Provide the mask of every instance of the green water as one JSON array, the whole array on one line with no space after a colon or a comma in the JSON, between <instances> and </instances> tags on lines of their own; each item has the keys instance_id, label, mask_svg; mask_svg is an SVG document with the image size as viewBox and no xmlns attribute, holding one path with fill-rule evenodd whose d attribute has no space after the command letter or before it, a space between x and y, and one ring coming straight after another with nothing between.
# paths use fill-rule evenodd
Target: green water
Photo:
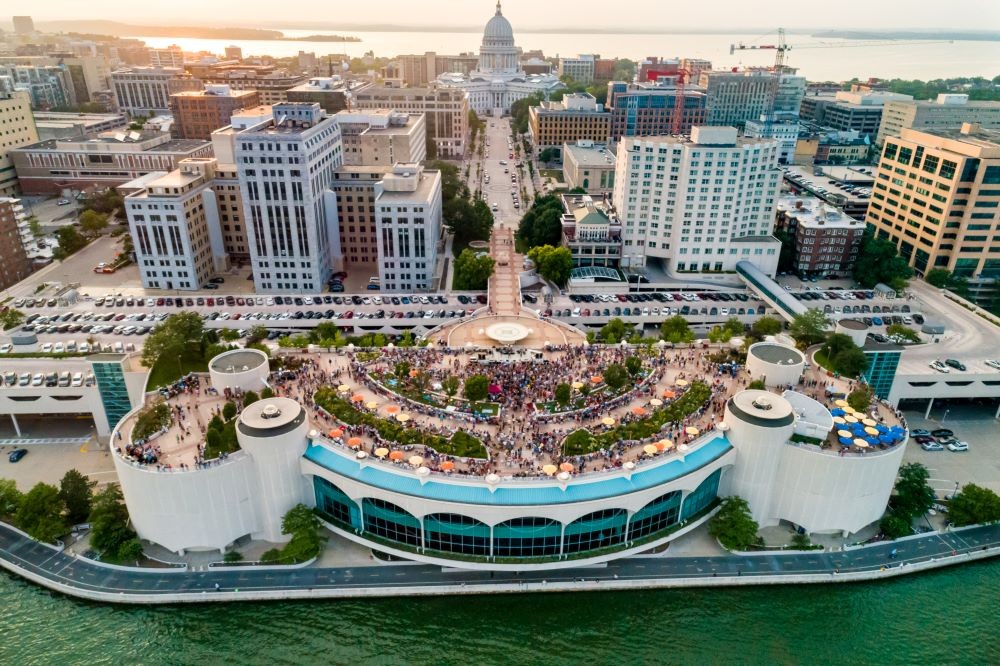
<instances>
[{"instance_id":1,"label":"green water","mask_svg":"<svg viewBox=\"0 0 1000 666\"><path fill-rule=\"evenodd\" d=\"M1000 664L1000 597L996 589L1000 563L994 561L872 584L671 591L469 597L153 607L118 607L79 602L51 593L0 572L0 664L301 664L569 664L738 663L787 664Z\"/></svg>"}]
</instances>

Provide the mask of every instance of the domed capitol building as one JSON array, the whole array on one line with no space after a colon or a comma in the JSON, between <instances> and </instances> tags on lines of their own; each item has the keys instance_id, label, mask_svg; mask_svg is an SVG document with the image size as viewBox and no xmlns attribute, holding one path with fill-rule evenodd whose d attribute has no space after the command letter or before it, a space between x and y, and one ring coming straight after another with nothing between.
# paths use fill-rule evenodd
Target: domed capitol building
<instances>
[{"instance_id":1,"label":"domed capitol building","mask_svg":"<svg viewBox=\"0 0 1000 666\"><path fill-rule=\"evenodd\" d=\"M527 74L520 69L519 61L521 50L515 45L512 26L502 14L501 5L498 0L495 14L485 26L478 68L466 75L459 73L446 73L437 78L442 85L463 89L468 93L471 107L481 115L501 116L510 112L512 103L536 93L543 93L546 97L552 92L566 87L554 74Z\"/></svg>"}]
</instances>

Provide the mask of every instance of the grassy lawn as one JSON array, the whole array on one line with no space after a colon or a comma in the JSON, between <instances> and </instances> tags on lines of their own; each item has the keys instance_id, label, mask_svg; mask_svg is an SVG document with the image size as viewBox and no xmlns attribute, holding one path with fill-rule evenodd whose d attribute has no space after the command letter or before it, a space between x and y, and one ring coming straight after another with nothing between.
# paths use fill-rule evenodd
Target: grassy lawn
<instances>
[{"instance_id":1,"label":"grassy lawn","mask_svg":"<svg viewBox=\"0 0 1000 666\"><path fill-rule=\"evenodd\" d=\"M207 362L202 359L189 359L181 357L179 361L175 358L160 358L153 366L148 379L147 390L153 390L169 384L190 372L207 372Z\"/></svg>"},{"instance_id":2,"label":"grassy lawn","mask_svg":"<svg viewBox=\"0 0 1000 666\"><path fill-rule=\"evenodd\" d=\"M497 416L500 411L500 404L493 402L479 402L471 404L472 409L475 414L487 414L490 416Z\"/></svg>"},{"instance_id":3,"label":"grassy lawn","mask_svg":"<svg viewBox=\"0 0 1000 666\"><path fill-rule=\"evenodd\" d=\"M563 173L561 169L539 169L539 173L542 178L551 178L559 182L562 182Z\"/></svg>"},{"instance_id":4,"label":"grassy lawn","mask_svg":"<svg viewBox=\"0 0 1000 666\"><path fill-rule=\"evenodd\" d=\"M579 397L564 406L555 401L542 402L537 404L537 408L541 411L549 413L556 413L581 409L586 406L586 399Z\"/></svg>"}]
</instances>

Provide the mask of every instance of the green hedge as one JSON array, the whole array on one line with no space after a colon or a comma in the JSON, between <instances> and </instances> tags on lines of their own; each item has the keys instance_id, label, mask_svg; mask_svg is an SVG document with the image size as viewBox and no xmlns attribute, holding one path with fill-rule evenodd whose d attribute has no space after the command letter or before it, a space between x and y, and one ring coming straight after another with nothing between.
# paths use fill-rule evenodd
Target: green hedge
<instances>
[{"instance_id":1,"label":"green hedge","mask_svg":"<svg viewBox=\"0 0 1000 666\"><path fill-rule=\"evenodd\" d=\"M621 424L604 433L594 435L585 429L579 429L572 433L564 440L563 453L568 456L584 455L612 445L623 440L639 440L651 437L658 433L665 423L680 421L704 405L711 395L711 390L707 384L697 381L692 383L687 392L669 405L654 412L648 417L625 424Z\"/></svg>"},{"instance_id":2,"label":"green hedge","mask_svg":"<svg viewBox=\"0 0 1000 666\"><path fill-rule=\"evenodd\" d=\"M457 432L449 439L413 428L408 428L397 422L388 420L356 409L347 401L337 396L331 387L323 387L315 393L315 402L344 423L350 425L364 424L375 428L382 439L402 445L422 445L433 449L439 453L463 457L486 458L487 454L485 447L479 439L461 431Z\"/></svg>"}]
</instances>

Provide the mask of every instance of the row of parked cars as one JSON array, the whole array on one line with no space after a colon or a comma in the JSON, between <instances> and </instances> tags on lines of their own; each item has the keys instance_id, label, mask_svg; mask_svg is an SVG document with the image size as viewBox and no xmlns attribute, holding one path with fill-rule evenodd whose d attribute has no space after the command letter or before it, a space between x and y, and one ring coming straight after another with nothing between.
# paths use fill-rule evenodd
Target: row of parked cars
<instances>
[{"instance_id":1,"label":"row of parked cars","mask_svg":"<svg viewBox=\"0 0 1000 666\"><path fill-rule=\"evenodd\" d=\"M937 371L945 374L949 373L951 369L953 369L963 372L967 370L967 365L956 359L948 358L943 361L936 359L929 363L929 367ZM994 359L988 359L983 362L988 366L995 369L1000 370L1000 360Z\"/></svg>"},{"instance_id":2,"label":"row of parked cars","mask_svg":"<svg viewBox=\"0 0 1000 666\"><path fill-rule=\"evenodd\" d=\"M359 311L349 310L340 312L330 309L324 311L316 310L303 310L279 312L262 312L240 313L217 312L205 313L201 316L206 322L213 320L255 322L296 320L309 319L325 319L329 320L344 319L370 319L374 320L389 319L405 319L460 318L472 314L472 309L461 309L453 310L439 309L396 311L388 311L381 309L374 311Z\"/></svg>"},{"instance_id":3,"label":"row of parked cars","mask_svg":"<svg viewBox=\"0 0 1000 666\"><path fill-rule=\"evenodd\" d=\"M167 313L120 313L69 312L59 315L42 315L35 313L26 318L22 330L39 334L68 333L102 334L107 333L118 335L144 335L150 332L155 325L167 317Z\"/></svg>"},{"instance_id":4,"label":"row of parked cars","mask_svg":"<svg viewBox=\"0 0 1000 666\"><path fill-rule=\"evenodd\" d=\"M629 303L650 302L693 302L701 300L708 300L720 302L746 302L751 300L748 294L740 292L729 293L723 292L688 293L676 292L641 292L639 293L617 294L573 294L569 297L572 302L578 303L613 302Z\"/></svg>"},{"instance_id":5,"label":"row of parked cars","mask_svg":"<svg viewBox=\"0 0 1000 666\"><path fill-rule=\"evenodd\" d=\"M946 449L953 452L965 452L969 451L969 443L956 439L953 431L946 428L930 431L923 429L915 429L909 433L924 451L942 451Z\"/></svg>"},{"instance_id":6,"label":"row of parked cars","mask_svg":"<svg viewBox=\"0 0 1000 666\"><path fill-rule=\"evenodd\" d=\"M5 371L0 378L0 387L4 388L29 386L36 387L81 387L85 386L89 387L95 385L96 380L93 374L80 372L72 373L68 371L59 372L51 371L47 373L39 372L34 373L27 371L18 374L12 371Z\"/></svg>"}]
</instances>

